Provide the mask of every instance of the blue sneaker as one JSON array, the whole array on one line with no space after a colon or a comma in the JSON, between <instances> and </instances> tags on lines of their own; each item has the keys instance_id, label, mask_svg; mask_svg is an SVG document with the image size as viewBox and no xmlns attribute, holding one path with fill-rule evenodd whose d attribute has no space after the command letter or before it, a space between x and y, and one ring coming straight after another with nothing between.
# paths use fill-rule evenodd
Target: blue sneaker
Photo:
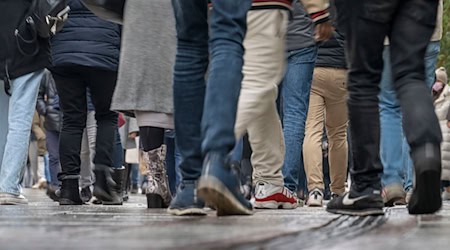
<instances>
[{"instance_id":1,"label":"blue sneaker","mask_svg":"<svg viewBox=\"0 0 450 250\"><path fill-rule=\"evenodd\" d=\"M232 169L228 163L226 163L226 157L224 154L216 153L209 153L206 157L202 175L199 181L198 190L199 196L205 200L209 204L215 205L213 206L217 208L217 216L234 215L251 215L253 208L250 202L246 200L241 191L241 185L236 170Z\"/></svg>"},{"instance_id":2,"label":"blue sneaker","mask_svg":"<svg viewBox=\"0 0 450 250\"><path fill-rule=\"evenodd\" d=\"M206 215L204 208L205 204L204 201L198 198L196 192L196 181L182 181L179 186L175 198L171 202L167 213L179 216L194 215Z\"/></svg>"}]
</instances>

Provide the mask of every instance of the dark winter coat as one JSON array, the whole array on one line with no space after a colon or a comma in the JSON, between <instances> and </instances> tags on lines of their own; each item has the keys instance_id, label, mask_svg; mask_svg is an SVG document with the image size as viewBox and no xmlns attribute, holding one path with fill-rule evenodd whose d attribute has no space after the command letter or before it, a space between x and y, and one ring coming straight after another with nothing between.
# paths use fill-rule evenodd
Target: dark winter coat
<instances>
[{"instance_id":1,"label":"dark winter coat","mask_svg":"<svg viewBox=\"0 0 450 250\"><path fill-rule=\"evenodd\" d=\"M41 82L37 103L36 109L40 115L45 117L45 121L44 126L46 130L53 131L60 131L62 122L62 113L60 109L59 102L59 98L53 77L49 71L45 69L45 72Z\"/></svg>"},{"instance_id":2,"label":"dark winter coat","mask_svg":"<svg viewBox=\"0 0 450 250\"><path fill-rule=\"evenodd\" d=\"M35 43L29 44L19 43L23 51L27 54L33 54L33 53L37 47L39 49L36 55L32 56L23 55L18 49L15 34L15 30L18 29L20 34L27 40L31 40L32 37L30 32L24 24L25 17L29 10L31 0L1 0L0 3L0 79L3 81L8 73L10 79L14 79L19 77L42 69L49 65L49 43L48 39L38 38Z\"/></svg>"},{"instance_id":3,"label":"dark winter coat","mask_svg":"<svg viewBox=\"0 0 450 250\"><path fill-rule=\"evenodd\" d=\"M95 67L114 71L118 70L120 47L120 37L121 33L120 26L111 22L106 21L97 17L84 6L80 0L69 0L68 2L71 9L69 17L62 30L52 38L51 42L52 48L52 56L53 66L80 65L90 67Z\"/></svg>"}]
</instances>

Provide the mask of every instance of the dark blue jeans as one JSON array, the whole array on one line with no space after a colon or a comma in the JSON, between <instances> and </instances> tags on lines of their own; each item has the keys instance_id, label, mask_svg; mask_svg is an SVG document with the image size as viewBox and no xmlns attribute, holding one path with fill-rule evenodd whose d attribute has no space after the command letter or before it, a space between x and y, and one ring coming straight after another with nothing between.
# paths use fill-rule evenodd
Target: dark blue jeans
<instances>
[{"instance_id":1,"label":"dark blue jeans","mask_svg":"<svg viewBox=\"0 0 450 250\"><path fill-rule=\"evenodd\" d=\"M50 177L49 181L52 186L57 187L59 186L60 182L58 179L58 174L61 170L60 162L59 157L59 142L60 134L58 131L54 131L46 130L46 145L49 156L49 167Z\"/></svg>"},{"instance_id":2,"label":"dark blue jeans","mask_svg":"<svg viewBox=\"0 0 450 250\"><path fill-rule=\"evenodd\" d=\"M252 4L252 0L212 0L213 8L208 22L208 0L172 0L175 16L178 42L176 60L174 70L174 98L176 141L183 160L180 166L183 180L197 180L202 171L203 155L212 152L228 153L235 145L234 127L236 118L236 113L242 78L243 55L244 51L242 43L246 33L246 14ZM205 75L208 68L209 57L211 61L209 67L208 84L205 84Z\"/></svg>"},{"instance_id":3,"label":"dark blue jeans","mask_svg":"<svg viewBox=\"0 0 450 250\"><path fill-rule=\"evenodd\" d=\"M282 170L284 178L285 186L293 192L300 190L306 190L306 177L303 164L302 149L305 131L305 125L309 103L309 99L315 61L317 56L317 47L315 46L288 52L288 61L286 74L282 84L282 89L281 93L282 105L283 126L286 149L285 158L285 162Z\"/></svg>"}]
</instances>

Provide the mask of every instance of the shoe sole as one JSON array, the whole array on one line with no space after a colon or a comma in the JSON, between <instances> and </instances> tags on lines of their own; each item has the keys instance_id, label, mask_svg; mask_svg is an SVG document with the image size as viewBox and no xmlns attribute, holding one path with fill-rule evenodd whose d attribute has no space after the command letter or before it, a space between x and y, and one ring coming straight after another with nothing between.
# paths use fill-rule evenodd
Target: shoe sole
<instances>
[{"instance_id":1,"label":"shoe sole","mask_svg":"<svg viewBox=\"0 0 450 250\"><path fill-rule=\"evenodd\" d=\"M313 201L309 202L308 200L307 205L309 207L323 207L323 202L317 202Z\"/></svg>"},{"instance_id":2,"label":"shoe sole","mask_svg":"<svg viewBox=\"0 0 450 250\"><path fill-rule=\"evenodd\" d=\"M206 177L201 177L198 184L198 195L205 200L205 202L213 204L217 209L217 216L238 215L252 215L253 211L243 206L234 196L222 182L216 178L212 176L208 176Z\"/></svg>"},{"instance_id":3,"label":"shoe sole","mask_svg":"<svg viewBox=\"0 0 450 250\"><path fill-rule=\"evenodd\" d=\"M59 201L59 205L63 206L70 205L83 205L83 201L82 203L78 203L73 201L69 199L64 198L60 198Z\"/></svg>"},{"instance_id":4,"label":"shoe sole","mask_svg":"<svg viewBox=\"0 0 450 250\"><path fill-rule=\"evenodd\" d=\"M333 209L328 209L327 207L326 211L331 213L338 214L354 216L379 216L384 215L384 213L383 209L377 209L373 208L361 210L351 210Z\"/></svg>"},{"instance_id":5,"label":"shoe sole","mask_svg":"<svg viewBox=\"0 0 450 250\"><path fill-rule=\"evenodd\" d=\"M260 202L255 201L253 205L255 209L295 209L298 207L298 203L296 204L281 202L272 201Z\"/></svg>"},{"instance_id":6,"label":"shoe sole","mask_svg":"<svg viewBox=\"0 0 450 250\"><path fill-rule=\"evenodd\" d=\"M158 194L148 193L147 195L146 193L147 201L147 208L166 208L168 207L164 202L163 198Z\"/></svg>"},{"instance_id":7,"label":"shoe sole","mask_svg":"<svg viewBox=\"0 0 450 250\"><path fill-rule=\"evenodd\" d=\"M168 208L167 211L170 214L178 216L203 216L207 215L203 208L188 208L180 209Z\"/></svg>"},{"instance_id":8,"label":"shoe sole","mask_svg":"<svg viewBox=\"0 0 450 250\"><path fill-rule=\"evenodd\" d=\"M414 190L408 205L408 210L410 214L432 214L436 212L440 209L442 205L442 201L440 189L440 180L441 176L439 171L433 170L426 170L416 175L416 189Z\"/></svg>"},{"instance_id":9,"label":"shoe sole","mask_svg":"<svg viewBox=\"0 0 450 250\"><path fill-rule=\"evenodd\" d=\"M0 200L0 205L28 205L28 202L24 201L20 201L9 199L2 199L4 200Z\"/></svg>"}]
</instances>

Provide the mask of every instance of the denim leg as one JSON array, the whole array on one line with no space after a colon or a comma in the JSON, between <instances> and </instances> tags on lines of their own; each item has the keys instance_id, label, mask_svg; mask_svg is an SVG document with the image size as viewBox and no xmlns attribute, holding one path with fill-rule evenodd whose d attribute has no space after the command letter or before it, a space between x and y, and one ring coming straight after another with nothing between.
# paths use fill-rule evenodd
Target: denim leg
<instances>
[{"instance_id":1,"label":"denim leg","mask_svg":"<svg viewBox=\"0 0 450 250\"><path fill-rule=\"evenodd\" d=\"M440 41L433 41L429 43L425 56L425 78L427 86L431 92L431 89L435 81L435 73L437 60L440 50ZM404 171L405 179L404 186L405 190L410 190L413 186L414 170L413 163L411 159L409 154L410 150L409 145L405 137L403 137L403 149Z\"/></svg>"},{"instance_id":2,"label":"denim leg","mask_svg":"<svg viewBox=\"0 0 450 250\"><path fill-rule=\"evenodd\" d=\"M235 144L234 131L234 123L242 73L243 53L242 41L245 35L246 14L251 5L251 0L231 0L227 1L213 0L214 7L211 14L211 35L210 44L208 44L209 36L207 1L203 0L172 0L176 22L177 37L178 39L176 60L174 68L174 98L176 143L183 159L180 165L180 169L184 180L197 180L201 173L202 167L202 145L201 122L203 118L203 131L204 135L203 152L213 151L230 151ZM211 46L211 62L207 98L205 102L205 76L208 65L209 54L207 49Z\"/></svg>"},{"instance_id":3,"label":"denim leg","mask_svg":"<svg viewBox=\"0 0 450 250\"><path fill-rule=\"evenodd\" d=\"M399 185L403 185L403 161L402 157L403 149L402 145L403 141L402 120L402 116L400 106L396 96L395 90L392 84L392 72L391 68L389 47L387 45L383 52L383 56L384 66L380 85L381 89L379 97L380 117L380 127L381 131L380 142L380 155L382 163L384 167L382 179L382 185L386 186L395 184Z\"/></svg>"},{"instance_id":4,"label":"denim leg","mask_svg":"<svg viewBox=\"0 0 450 250\"><path fill-rule=\"evenodd\" d=\"M293 192L297 192L299 188L299 176L304 176L305 180L302 183L306 182L306 176L304 173L304 169L302 153L302 148L305 130L305 125L309 103L309 99L314 66L317 54L317 47L311 47L289 52L288 62L286 74L282 86L282 98L284 134L285 143L286 147L285 160L282 170L284 178L285 186Z\"/></svg>"},{"instance_id":5,"label":"denim leg","mask_svg":"<svg viewBox=\"0 0 450 250\"><path fill-rule=\"evenodd\" d=\"M6 139L3 152L3 156L1 160L0 177L0 192L10 193L16 195L20 195L20 181L23 173L28 151L32 119L34 114L40 82L43 75L43 70L38 71L22 76L11 81L11 97L7 96L4 91L0 91L0 103L3 109L7 106L8 112L2 112L0 117L2 121L0 131L7 131ZM1 134L0 141L4 138ZM3 81L1 85L3 86ZM0 133L4 134L5 132Z\"/></svg>"},{"instance_id":6,"label":"denim leg","mask_svg":"<svg viewBox=\"0 0 450 250\"><path fill-rule=\"evenodd\" d=\"M113 157L113 167L116 168L122 168L124 163L124 159L123 158L124 156L123 151L124 153L123 149L120 136L118 129L117 127L115 133L114 138L115 136L114 145L114 149L112 159Z\"/></svg>"},{"instance_id":7,"label":"denim leg","mask_svg":"<svg viewBox=\"0 0 450 250\"><path fill-rule=\"evenodd\" d=\"M131 168L131 184L134 185L138 185L139 183L139 165L137 164L130 164Z\"/></svg>"},{"instance_id":8,"label":"denim leg","mask_svg":"<svg viewBox=\"0 0 450 250\"><path fill-rule=\"evenodd\" d=\"M202 150L204 154L212 151L229 153L235 145L235 134L234 130L235 126L237 109L243 75L242 73L244 49L242 43L246 33L246 29L247 11L251 8L252 0L212 0L213 8L211 12L211 28L209 44L210 48L211 61L209 72L202 123L202 133L203 137Z\"/></svg>"},{"instance_id":9,"label":"denim leg","mask_svg":"<svg viewBox=\"0 0 450 250\"><path fill-rule=\"evenodd\" d=\"M181 0L172 0L173 7L176 21L177 40L177 50L176 59L174 67L173 90L174 104L174 114L175 130L177 131L176 144L183 159L180 165L180 169L184 180L196 180L200 175L202 170L201 135L201 127L200 127L203 111L205 91L205 76L208 65L208 28L207 1L203 0L193 0L189 1Z\"/></svg>"},{"instance_id":10,"label":"denim leg","mask_svg":"<svg viewBox=\"0 0 450 250\"><path fill-rule=\"evenodd\" d=\"M46 143L49 156L49 163L50 181L51 185L57 187L60 183L57 177L59 172L61 171L61 168L59 158L59 132L57 131L51 131L47 130L46 133Z\"/></svg>"}]
</instances>

